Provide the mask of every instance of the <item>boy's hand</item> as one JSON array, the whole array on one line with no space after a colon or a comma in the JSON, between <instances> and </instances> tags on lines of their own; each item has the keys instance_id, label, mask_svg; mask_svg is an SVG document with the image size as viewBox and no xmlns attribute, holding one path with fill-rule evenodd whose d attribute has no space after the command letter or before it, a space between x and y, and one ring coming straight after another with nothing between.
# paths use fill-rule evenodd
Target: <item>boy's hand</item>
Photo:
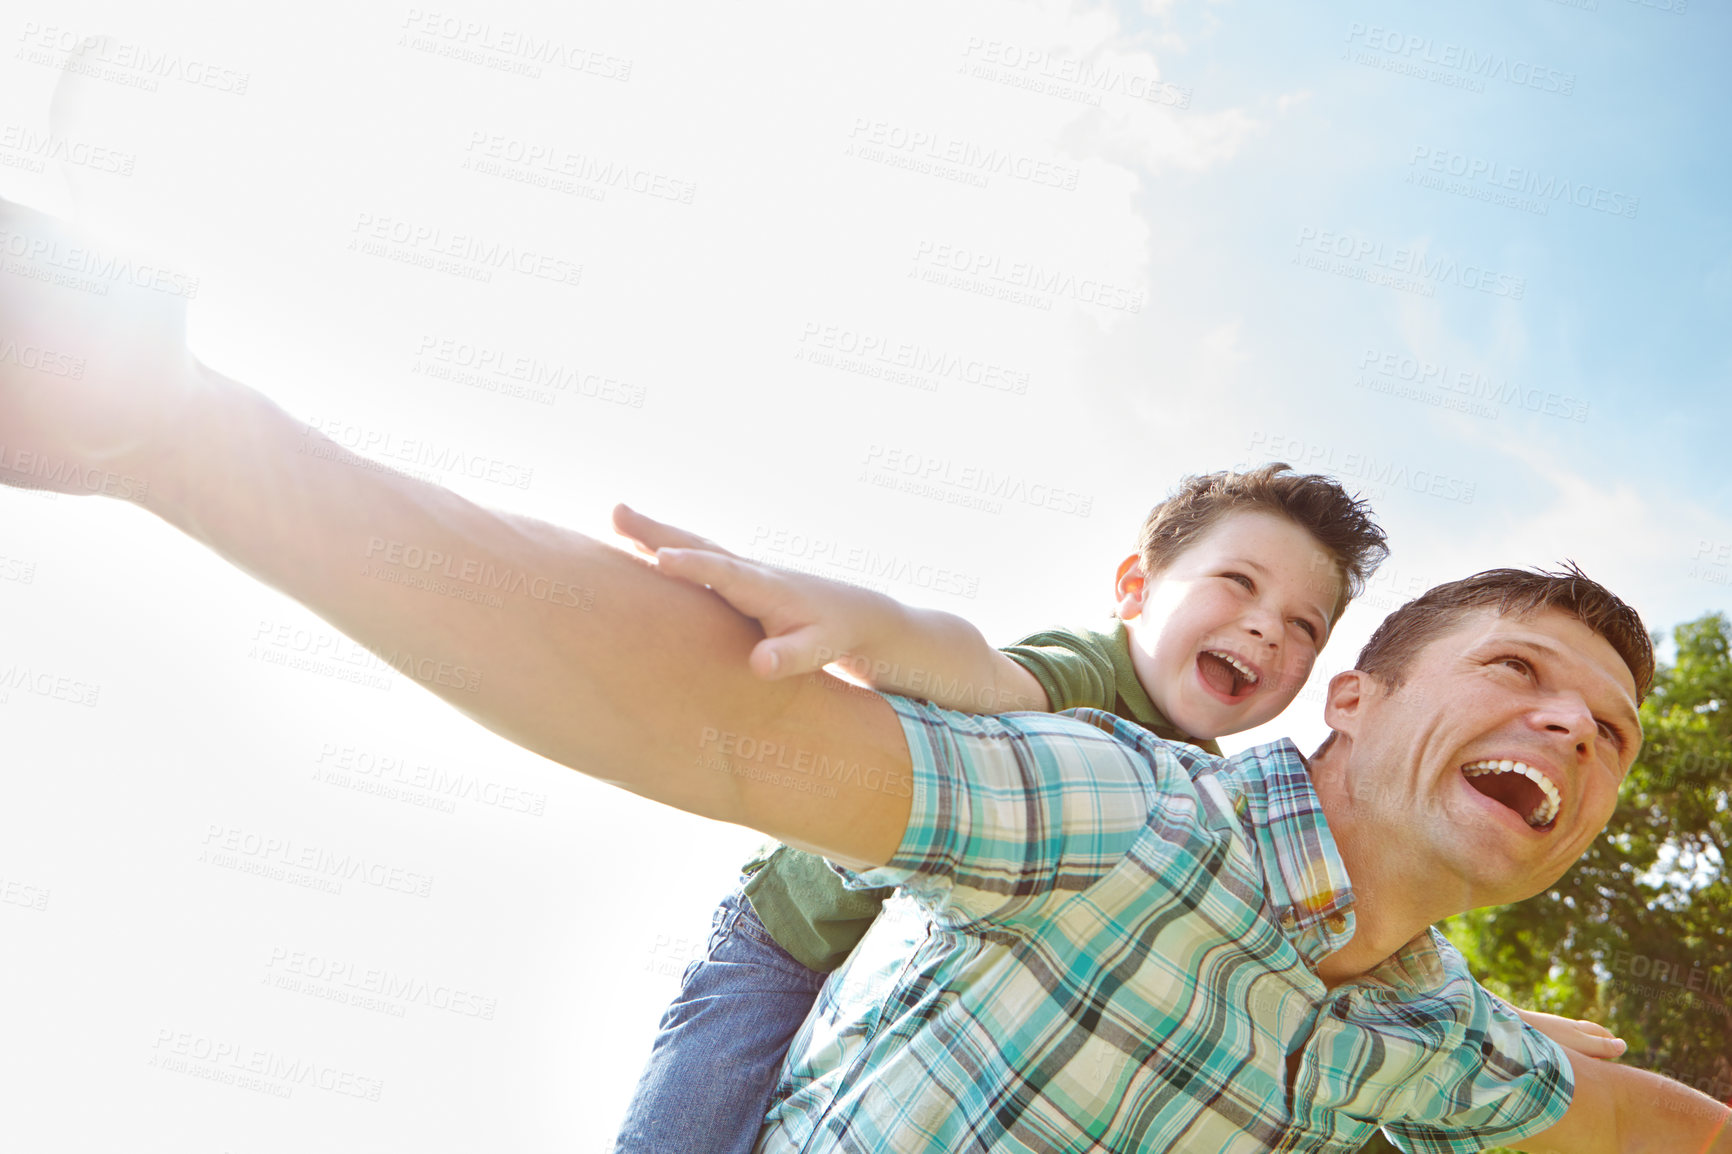
<instances>
[{"instance_id":1,"label":"boy's hand","mask_svg":"<svg viewBox=\"0 0 1732 1154\"><path fill-rule=\"evenodd\" d=\"M749 668L761 678L773 680L817 671L865 646L900 609L895 602L876 593L828 579L780 570L742 558L696 534L650 519L622 504L614 508L614 529L634 543L642 553L655 557L662 572L712 589L739 612L758 620L767 637L753 648Z\"/></svg>"},{"instance_id":2,"label":"boy's hand","mask_svg":"<svg viewBox=\"0 0 1732 1154\"><path fill-rule=\"evenodd\" d=\"M1526 1023L1561 1045L1589 1057L1604 1059L1614 1059L1624 1054L1627 1044L1604 1027L1588 1020L1573 1020L1546 1013L1519 1009L1515 1011Z\"/></svg>"}]
</instances>

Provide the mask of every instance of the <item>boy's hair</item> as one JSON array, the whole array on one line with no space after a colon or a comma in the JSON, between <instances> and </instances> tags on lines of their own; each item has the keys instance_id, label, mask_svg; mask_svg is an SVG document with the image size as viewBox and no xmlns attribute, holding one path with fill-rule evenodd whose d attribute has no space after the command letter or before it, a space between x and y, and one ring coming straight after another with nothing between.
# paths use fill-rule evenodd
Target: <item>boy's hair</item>
<instances>
[{"instance_id":1,"label":"boy's hair","mask_svg":"<svg viewBox=\"0 0 1732 1154\"><path fill-rule=\"evenodd\" d=\"M1150 512L1139 533L1138 548L1145 574L1153 577L1226 514L1254 509L1281 515L1308 532L1333 561L1344 586L1331 614L1331 625L1342 615L1349 601L1363 591L1365 582L1388 555L1385 531L1373 520L1369 503L1347 493L1335 479L1323 475L1295 473L1287 463L1275 462L1247 472L1224 471L1185 477L1174 492Z\"/></svg>"},{"instance_id":2,"label":"boy's hair","mask_svg":"<svg viewBox=\"0 0 1732 1154\"><path fill-rule=\"evenodd\" d=\"M1410 662L1428 643L1450 630L1469 612L1487 608L1506 616L1522 618L1549 608L1570 614L1607 641L1632 673L1639 703L1651 689L1656 665L1651 642L1641 618L1633 608L1588 576L1572 561L1556 572L1499 568L1432 588L1383 620L1360 652L1355 668L1373 675L1389 689L1401 685Z\"/></svg>"}]
</instances>

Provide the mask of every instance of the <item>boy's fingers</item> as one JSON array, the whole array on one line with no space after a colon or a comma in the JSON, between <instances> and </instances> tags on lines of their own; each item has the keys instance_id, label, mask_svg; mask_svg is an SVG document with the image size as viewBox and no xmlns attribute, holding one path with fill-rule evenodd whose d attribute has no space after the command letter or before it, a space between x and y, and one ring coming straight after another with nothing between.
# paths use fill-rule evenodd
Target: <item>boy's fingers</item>
<instances>
[{"instance_id":1,"label":"boy's fingers","mask_svg":"<svg viewBox=\"0 0 1732 1154\"><path fill-rule=\"evenodd\" d=\"M759 677L770 680L814 672L822 668L826 661L819 654L831 652L822 646L821 626L809 625L783 635L767 638L755 647L750 660L751 668Z\"/></svg>"},{"instance_id":2,"label":"boy's fingers","mask_svg":"<svg viewBox=\"0 0 1732 1154\"><path fill-rule=\"evenodd\" d=\"M665 548L656 551L658 567L670 575L691 582L708 586L737 610L749 616L758 617L766 610L766 582L774 578L755 565L727 554L695 549Z\"/></svg>"},{"instance_id":3,"label":"boy's fingers","mask_svg":"<svg viewBox=\"0 0 1732 1154\"><path fill-rule=\"evenodd\" d=\"M633 541L641 551L652 553L661 548L679 548L703 550L731 557L735 555L709 540L689 531L655 520L621 503L613 510L613 523L617 532Z\"/></svg>"},{"instance_id":4,"label":"boy's fingers","mask_svg":"<svg viewBox=\"0 0 1732 1154\"><path fill-rule=\"evenodd\" d=\"M1612 1032L1601 1024L1588 1020L1582 1019L1575 1022L1576 1026L1585 1032L1605 1038L1615 1038Z\"/></svg>"}]
</instances>

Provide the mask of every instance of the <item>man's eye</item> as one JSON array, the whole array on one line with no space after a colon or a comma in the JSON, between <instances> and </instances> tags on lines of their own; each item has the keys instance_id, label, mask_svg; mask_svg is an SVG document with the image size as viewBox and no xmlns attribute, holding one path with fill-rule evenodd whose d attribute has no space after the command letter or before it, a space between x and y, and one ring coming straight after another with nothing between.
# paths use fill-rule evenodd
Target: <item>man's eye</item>
<instances>
[{"instance_id":1,"label":"man's eye","mask_svg":"<svg viewBox=\"0 0 1732 1154\"><path fill-rule=\"evenodd\" d=\"M1622 732L1609 723L1601 721L1598 725L1598 731L1602 737L1613 744L1617 749L1622 750L1624 745Z\"/></svg>"},{"instance_id":2,"label":"man's eye","mask_svg":"<svg viewBox=\"0 0 1732 1154\"><path fill-rule=\"evenodd\" d=\"M1503 665L1517 669L1525 675L1533 673L1531 663L1522 658L1511 655L1505 655L1496 660Z\"/></svg>"}]
</instances>

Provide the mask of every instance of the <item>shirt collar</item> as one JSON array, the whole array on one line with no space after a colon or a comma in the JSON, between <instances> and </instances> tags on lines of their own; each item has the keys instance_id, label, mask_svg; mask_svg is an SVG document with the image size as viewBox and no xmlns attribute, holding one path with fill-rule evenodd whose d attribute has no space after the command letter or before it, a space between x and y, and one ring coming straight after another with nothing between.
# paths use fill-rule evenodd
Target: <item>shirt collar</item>
<instances>
[{"instance_id":1,"label":"shirt collar","mask_svg":"<svg viewBox=\"0 0 1732 1154\"><path fill-rule=\"evenodd\" d=\"M1216 774L1231 795L1242 826L1257 844L1267 900L1280 928L1312 968L1351 940L1354 930L1353 891L1303 758L1290 740L1283 739L1245 751L1223 762Z\"/></svg>"}]
</instances>

